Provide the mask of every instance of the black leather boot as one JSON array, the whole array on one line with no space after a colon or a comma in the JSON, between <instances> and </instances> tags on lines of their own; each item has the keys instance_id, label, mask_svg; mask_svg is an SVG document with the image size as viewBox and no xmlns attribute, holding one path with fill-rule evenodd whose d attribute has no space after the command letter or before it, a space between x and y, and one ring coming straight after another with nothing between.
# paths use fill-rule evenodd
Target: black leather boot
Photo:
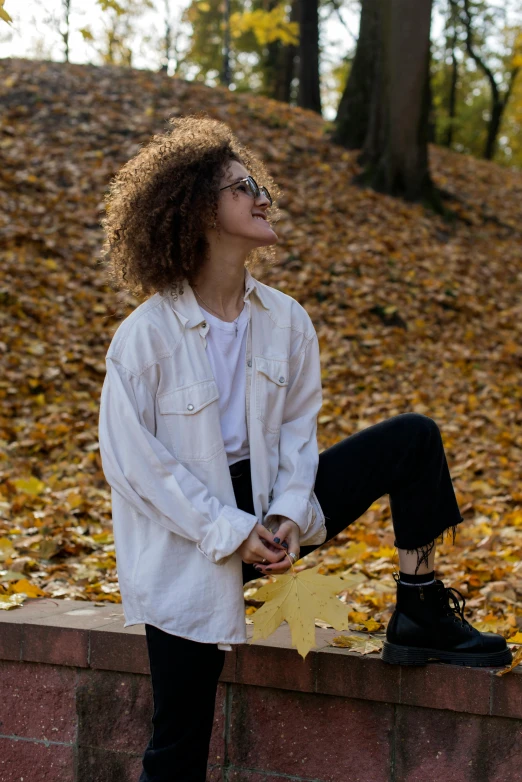
<instances>
[{"instance_id":1,"label":"black leather boot","mask_svg":"<svg viewBox=\"0 0 522 782\"><path fill-rule=\"evenodd\" d=\"M457 589L445 586L441 580L436 579L434 583L426 586L411 586L400 583L399 573L393 573L397 586L397 597L395 610L388 624L381 659L387 663L407 665L423 665L432 660L457 665L502 667L512 662L512 654L502 636L489 632L483 633L474 628L464 618L465 598ZM463 599L463 605L461 609L457 595Z\"/></svg>"}]
</instances>

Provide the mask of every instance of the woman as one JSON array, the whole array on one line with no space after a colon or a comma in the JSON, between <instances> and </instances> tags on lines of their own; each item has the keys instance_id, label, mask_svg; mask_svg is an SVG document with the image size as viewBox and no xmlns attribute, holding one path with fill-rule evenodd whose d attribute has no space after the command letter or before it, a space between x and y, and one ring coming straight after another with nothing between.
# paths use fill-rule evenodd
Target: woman
<instances>
[{"instance_id":1,"label":"woman","mask_svg":"<svg viewBox=\"0 0 522 782\"><path fill-rule=\"evenodd\" d=\"M170 120L170 131L156 136L123 167L111 184L104 224L111 277L118 286L148 298L120 324L110 344L100 410L100 446L105 476L112 489L113 519L118 571L126 625L145 623L154 701L153 732L144 754L141 782L205 780L217 684L227 648L246 641L242 584L260 576L288 571L290 564L341 532L381 496L389 492L399 564L396 609L389 623L383 659L392 664L424 664L431 658L454 664L502 666L512 659L502 636L479 632L467 623L454 592L434 576L435 541L463 520L457 505L439 429L431 418L413 412L395 416L346 438L318 455L316 428L322 397L318 339L310 316L295 299L254 279L249 268L260 260L273 260L278 189L262 163L220 122L196 115Z\"/></svg>"}]
</instances>

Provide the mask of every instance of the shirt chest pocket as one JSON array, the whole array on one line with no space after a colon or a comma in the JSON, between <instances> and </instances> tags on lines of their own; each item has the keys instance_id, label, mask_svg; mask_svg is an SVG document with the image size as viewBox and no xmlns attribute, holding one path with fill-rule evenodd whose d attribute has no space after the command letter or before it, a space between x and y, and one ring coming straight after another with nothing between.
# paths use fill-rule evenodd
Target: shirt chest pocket
<instances>
[{"instance_id":1,"label":"shirt chest pocket","mask_svg":"<svg viewBox=\"0 0 522 782\"><path fill-rule=\"evenodd\" d=\"M289 378L289 360L255 356L255 367L256 417L261 420L267 429L272 432L279 432L284 413L284 409Z\"/></svg>"},{"instance_id":2,"label":"shirt chest pocket","mask_svg":"<svg viewBox=\"0 0 522 782\"><path fill-rule=\"evenodd\" d=\"M164 393L157 397L158 408L168 430L172 446L172 453L180 461L212 459L224 446L218 405L219 393L215 380L204 380L180 387Z\"/></svg>"}]
</instances>

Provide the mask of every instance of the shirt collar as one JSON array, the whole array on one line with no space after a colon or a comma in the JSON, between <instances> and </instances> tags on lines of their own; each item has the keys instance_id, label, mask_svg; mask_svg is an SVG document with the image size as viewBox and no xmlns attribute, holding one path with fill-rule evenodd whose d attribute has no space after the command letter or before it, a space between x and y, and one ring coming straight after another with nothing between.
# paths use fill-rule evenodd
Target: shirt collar
<instances>
[{"instance_id":1,"label":"shirt collar","mask_svg":"<svg viewBox=\"0 0 522 782\"><path fill-rule=\"evenodd\" d=\"M183 294L178 296L176 300L171 296L169 298L171 307L178 317L184 327L190 328L196 326L205 321L205 317L201 311L192 288L185 278L183 281ZM267 296L263 286L258 280L254 278L245 266L245 294L244 299L245 303L250 300L250 296L253 292L257 297L262 305L265 309L270 309Z\"/></svg>"}]
</instances>

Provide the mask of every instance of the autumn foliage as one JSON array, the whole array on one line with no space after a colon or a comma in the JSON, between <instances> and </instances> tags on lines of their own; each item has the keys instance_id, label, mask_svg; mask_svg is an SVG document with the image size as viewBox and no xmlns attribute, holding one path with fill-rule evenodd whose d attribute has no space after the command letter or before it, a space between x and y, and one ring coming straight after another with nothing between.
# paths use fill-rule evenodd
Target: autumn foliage
<instances>
[{"instance_id":1,"label":"autumn foliage","mask_svg":"<svg viewBox=\"0 0 522 782\"><path fill-rule=\"evenodd\" d=\"M464 523L459 527L456 543L438 546L436 573L466 596L466 617L478 627L511 636L522 627L522 408L522 353L521 174L433 147L430 151L431 173L453 215L445 219L423 208L352 186L357 155L329 142L330 127L316 114L249 94L239 94L144 71L5 59L0 67L1 120L1 328L0 595L37 595L120 602L110 518L110 492L102 474L97 437L99 398L105 369L104 357L115 328L138 302L110 289L99 256L104 195L111 177L154 133L164 131L166 117L204 110L224 122L264 160L283 192L277 264L253 275L299 299L312 318L320 339L324 395L318 430L320 450L369 425L402 412L420 411L439 423ZM396 593L391 571L397 568L388 498L384 497L346 531L299 563L298 568L320 565L319 573L358 576L346 599L352 629L384 627L392 612ZM246 588L247 615L256 611L255 591L261 580Z\"/></svg>"}]
</instances>

